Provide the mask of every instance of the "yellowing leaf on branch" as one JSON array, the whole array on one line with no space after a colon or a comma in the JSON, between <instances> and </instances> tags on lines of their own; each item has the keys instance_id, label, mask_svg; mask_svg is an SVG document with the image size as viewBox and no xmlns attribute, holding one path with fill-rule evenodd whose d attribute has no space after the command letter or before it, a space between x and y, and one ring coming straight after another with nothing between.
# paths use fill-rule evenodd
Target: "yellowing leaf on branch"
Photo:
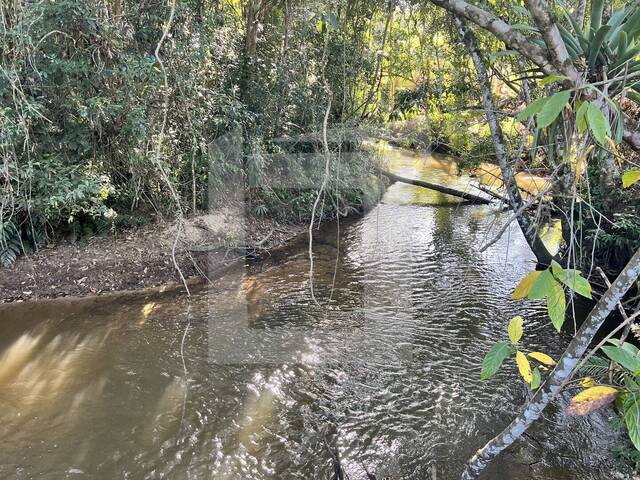
<instances>
[{"instance_id":1,"label":"yellowing leaf on branch","mask_svg":"<svg viewBox=\"0 0 640 480\"><path fill-rule=\"evenodd\" d=\"M523 336L523 325L524 319L520 316L516 316L511 319L508 326L508 335L510 340L513 345L517 344Z\"/></svg>"},{"instance_id":2,"label":"yellowing leaf on branch","mask_svg":"<svg viewBox=\"0 0 640 480\"><path fill-rule=\"evenodd\" d=\"M528 383L531 384L533 377L531 367L529 362L525 354L517 350L516 355L516 363L519 371L524 380Z\"/></svg>"},{"instance_id":3,"label":"yellowing leaf on branch","mask_svg":"<svg viewBox=\"0 0 640 480\"><path fill-rule=\"evenodd\" d=\"M512 299L515 300L526 298L532 286L542 272L540 271L533 271L523 278L516 288L512 295Z\"/></svg>"},{"instance_id":4,"label":"yellowing leaf on branch","mask_svg":"<svg viewBox=\"0 0 640 480\"><path fill-rule=\"evenodd\" d=\"M588 388L572 398L566 411L570 415L576 415L580 416L589 414L598 409L614 401L619 392L617 388L606 386L596 386Z\"/></svg>"},{"instance_id":5,"label":"yellowing leaf on branch","mask_svg":"<svg viewBox=\"0 0 640 480\"><path fill-rule=\"evenodd\" d=\"M556 363L553 359L553 358L546 354L541 352L532 352L530 353L529 354L529 358L530 357L541 363L545 365L552 366L556 364Z\"/></svg>"},{"instance_id":6,"label":"yellowing leaf on branch","mask_svg":"<svg viewBox=\"0 0 640 480\"><path fill-rule=\"evenodd\" d=\"M541 299L546 297L550 294L553 289L555 284L557 283L549 269L540 272L540 275L538 276L528 292L528 298L532 300Z\"/></svg>"}]
</instances>

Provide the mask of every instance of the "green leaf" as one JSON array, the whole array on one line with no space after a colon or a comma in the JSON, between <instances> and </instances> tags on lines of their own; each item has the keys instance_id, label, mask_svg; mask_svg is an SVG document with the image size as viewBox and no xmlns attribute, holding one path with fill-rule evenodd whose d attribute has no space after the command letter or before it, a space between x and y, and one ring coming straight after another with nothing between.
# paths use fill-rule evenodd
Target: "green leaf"
<instances>
[{"instance_id":1,"label":"green leaf","mask_svg":"<svg viewBox=\"0 0 640 480\"><path fill-rule=\"evenodd\" d=\"M588 59L588 64L591 69L595 68L598 55L600 52L605 38L611 27L606 25L599 28L593 39L590 44L590 49Z\"/></svg>"},{"instance_id":2,"label":"green leaf","mask_svg":"<svg viewBox=\"0 0 640 480\"><path fill-rule=\"evenodd\" d=\"M580 134L584 133L588 127L586 115L589 106L589 102L583 102L578 109L576 115L576 125Z\"/></svg>"},{"instance_id":3,"label":"green leaf","mask_svg":"<svg viewBox=\"0 0 640 480\"><path fill-rule=\"evenodd\" d=\"M636 357L627 351L621 348L610 346L603 346L602 350L609 358L627 370L634 373L640 371L640 359Z\"/></svg>"},{"instance_id":4,"label":"green leaf","mask_svg":"<svg viewBox=\"0 0 640 480\"><path fill-rule=\"evenodd\" d=\"M636 92L632 91L628 91L626 95L627 95L627 97L633 101L638 104L640 104L640 94L639 94Z\"/></svg>"},{"instance_id":5,"label":"green leaf","mask_svg":"<svg viewBox=\"0 0 640 480\"><path fill-rule=\"evenodd\" d=\"M627 170L622 174L622 178L623 188L628 188L635 184L636 182L640 181L640 170Z\"/></svg>"},{"instance_id":6,"label":"green leaf","mask_svg":"<svg viewBox=\"0 0 640 480\"><path fill-rule=\"evenodd\" d=\"M537 114L542 109L546 102L547 102L548 98L542 98L536 100L532 102L521 112L516 116L516 119L521 122L526 120L533 115Z\"/></svg>"},{"instance_id":7,"label":"green leaf","mask_svg":"<svg viewBox=\"0 0 640 480\"><path fill-rule=\"evenodd\" d=\"M539 113L537 118L538 122L538 128L544 128L552 124L565 107L570 99L571 94L571 90L565 90L560 92L559 92L548 98Z\"/></svg>"},{"instance_id":8,"label":"green leaf","mask_svg":"<svg viewBox=\"0 0 640 480\"><path fill-rule=\"evenodd\" d=\"M500 341L495 344L485 356L483 360L480 378L484 380L491 378L499 369L504 361L512 352L512 350L506 342Z\"/></svg>"},{"instance_id":9,"label":"green leaf","mask_svg":"<svg viewBox=\"0 0 640 480\"><path fill-rule=\"evenodd\" d=\"M557 283L554 278L550 271L548 269L541 272L531 287L528 293L528 298L533 300L537 299L541 299L547 297L551 292L555 283Z\"/></svg>"},{"instance_id":10,"label":"green leaf","mask_svg":"<svg viewBox=\"0 0 640 480\"><path fill-rule=\"evenodd\" d=\"M640 450L640 405L638 402L637 394L630 394L628 399L625 403L624 419L628 430L629 438L637 450Z\"/></svg>"},{"instance_id":11,"label":"green leaf","mask_svg":"<svg viewBox=\"0 0 640 480\"><path fill-rule=\"evenodd\" d=\"M524 319L520 316L516 316L511 319L508 325L508 335L510 340L513 345L515 345L519 342L522 337L524 332L523 329L523 325Z\"/></svg>"},{"instance_id":12,"label":"green leaf","mask_svg":"<svg viewBox=\"0 0 640 480\"><path fill-rule=\"evenodd\" d=\"M596 32L600 29L602 22L603 13L604 7L604 0L592 0L591 9L591 14L590 25L592 32Z\"/></svg>"},{"instance_id":13,"label":"green leaf","mask_svg":"<svg viewBox=\"0 0 640 480\"><path fill-rule=\"evenodd\" d=\"M542 272L538 271L534 271L529 273L526 277L522 279L514 291L512 295L512 299L515 300L526 298L532 286L535 282Z\"/></svg>"},{"instance_id":14,"label":"green leaf","mask_svg":"<svg viewBox=\"0 0 640 480\"><path fill-rule=\"evenodd\" d=\"M547 310L554 327L559 333L565 320L566 300L562 285L554 280L554 284L549 295L547 301Z\"/></svg>"},{"instance_id":15,"label":"green leaf","mask_svg":"<svg viewBox=\"0 0 640 480\"><path fill-rule=\"evenodd\" d=\"M606 138L611 136L611 131L604 115L599 107L590 101L587 113L587 119L590 130L593 136L599 144L604 146L607 143Z\"/></svg>"},{"instance_id":16,"label":"green leaf","mask_svg":"<svg viewBox=\"0 0 640 480\"><path fill-rule=\"evenodd\" d=\"M572 269L564 269L555 274L556 278L568 287L572 291L586 298L592 299L591 293L592 289L590 283L582 276L580 271Z\"/></svg>"},{"instance_id":17,"label":"green leaf","mask_svg":"<svg viewBox=\"0 0 640 480\"><path fill-rule=\"evenodd\" d=\"M537 390L540 385L541 381L541 375L538 367L535 367L532 372L532 375L531 388L533 391Z\"/></svg>"},{"instance_id":18,"label":"green leaf","mask_svg":"<svg viewBox=\"0 0 640 480\"><path fill-rule=\"evenodd\" d=\"M607 342L615 346L616 347L621 347L622 348L633 356L636 357L640 357L640 349L639 349L634 345L628 342L622 342L624 343L620 346L620 341L617 339L612 339L614 338L607 340Z\"/></svg>"}]
</instances>

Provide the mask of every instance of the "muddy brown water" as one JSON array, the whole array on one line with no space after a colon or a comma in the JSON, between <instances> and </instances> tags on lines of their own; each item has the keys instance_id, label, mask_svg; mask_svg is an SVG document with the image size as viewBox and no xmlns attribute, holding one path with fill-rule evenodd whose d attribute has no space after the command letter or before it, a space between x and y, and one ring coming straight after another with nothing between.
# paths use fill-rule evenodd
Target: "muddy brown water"
<instances>
[{"instance_id":1,"label":"muddy brown water","mask_svg":"<svg viewBox=\"0 0 640 480\"><path fill-rule=\"evenodd\" d=\"M548 322L543 304L510 302L509 296L519 279L534 267L533 258L515 227L487 252L478 252L498 214L494 206L451 205L456 200L414 186L394 184L378 206L363 217L327 227L316 233L313 286L317 305L310 293L309 262L303 245L294 246L283 255L235 269L188 299L183 294L152 298L143 295L14 305L0 308L0 478L21 479L332 479L336 453L349 479L456 479L468 457L512 418L528 393L511 363L490 381L479 381L480 360L493 342L504 337L506 322L517 313L526 317L525 347L558 355L568 338L556 334ZM609 449L620 440L610 427L610 411L580 419L563 415L564 398L550 408L527 436L495 461L484 478L512 480L610 479L619 476ZM452 162L442 157L421 157L391 150L391 168L400 175L465 186L468 178L452 176Z\"/></svg>"}]
</instances>

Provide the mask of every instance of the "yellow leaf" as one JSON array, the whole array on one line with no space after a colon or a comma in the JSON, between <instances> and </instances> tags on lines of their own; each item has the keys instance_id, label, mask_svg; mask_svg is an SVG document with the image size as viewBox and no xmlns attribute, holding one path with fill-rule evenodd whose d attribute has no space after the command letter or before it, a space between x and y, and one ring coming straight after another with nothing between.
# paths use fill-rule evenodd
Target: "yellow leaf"
<instances>
[{"instance_id":1,"label":"yellow leaf","mask_svg":"<svg viewBox=\"0 0 640 480\"><path fill-rule=\"evenodd\" d=\"M530 357L541 363L545 365L552 366L556 363L553 359L553 358L548 355L541 352L533 352L529 353L529 357Z\"/></svg>"},{"instance_id":2,"label":"yellow leaf","mask_svg":"<svg viewBox=\"0 0 640 480\"><path fill-rule=\"evenodd\" d=\"M517 351L516 354L516 363L519 371L521 375L526 382L530 384L532 380L532 372L530 364L524 353Z\"/></svg>"},{"instance_id":3,"label":"yellow leaf","mask_svg":"<svg viewBox=\"0 0 640 480\"><path fill-rule=\"evenodd\" d=\"M591 377L586 377L580 380L581 387L582 386L586 388L594 387L596 384L595 379Z\"/></svg>"},{"instance_id":4,"label":"yellow leaf","mask_svg":"<svg viewBox=\"0 0 640 480\"><path fill-rule=\"evenodd\" d=\"M508 335L510 340L513 345L517 344L523 336L523 325L524 319L520 316L516 316L511 319L508 326Z\"/></svg>"},{"instance_id":5,"label":"yellow leaf","mask_svg":"<svg viewBox=\"0 0 640 480\"><path fill-rule=\"evenodd\" d=\"M512 295L512 299L515 300L526 298L532 286L542 272L540 271L533 271L521 280L517 287Z\"/></svg>"},{"instance_id":6,"label":"yellow leaf","mask_svg":"<svg viewBox=\"0 0 640 480\"><path fill-rule=\"evenodd\" d=\"M572 398L566 411L570 415L586 415L614 401L619 392L617 388L606 386L595 386L586 389L574 397Z\"/></svg>"}]
</instances>

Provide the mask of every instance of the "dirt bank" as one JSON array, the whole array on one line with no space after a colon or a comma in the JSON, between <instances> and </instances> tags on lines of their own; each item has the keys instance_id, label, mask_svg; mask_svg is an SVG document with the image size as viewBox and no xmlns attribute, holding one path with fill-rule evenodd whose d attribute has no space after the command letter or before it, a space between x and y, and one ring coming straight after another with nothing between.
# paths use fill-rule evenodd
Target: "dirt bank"
<instances>
[{"instance_id":1,"label":"dirt bank","mask_svg":"<svg viewBox=\"0 0 640 480\"><path fill-rule=\"evenodd\" d=\"M60 241L36 252L22 257L9 268L0 268L0 303L70 296L98 295L116 291L142 289L181 281L177 265L185 278L208 277L246 254L260 256L287 243L307 229L305 225L280 224L272 220L247 217L228 208L186 219L182 225L164 222L116 233L110 236L94 237L81 242Z\"/></svg>"}]
</instances>

